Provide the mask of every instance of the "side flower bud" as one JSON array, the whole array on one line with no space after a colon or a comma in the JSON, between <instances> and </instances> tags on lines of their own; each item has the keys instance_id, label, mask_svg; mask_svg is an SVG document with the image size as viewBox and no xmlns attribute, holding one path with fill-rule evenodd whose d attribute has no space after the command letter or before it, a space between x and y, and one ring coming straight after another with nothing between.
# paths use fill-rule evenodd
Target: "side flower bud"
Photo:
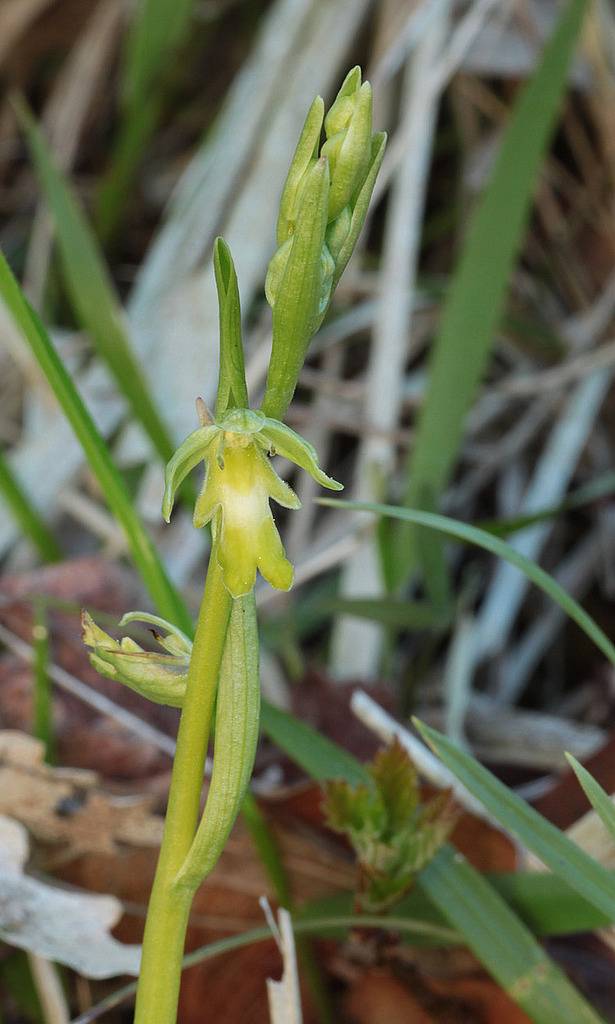
<instances>
[{"instance_id":1,"label":"side flower bud","mask_svg":"<svg viewBox=\"0 0 615 1024\"><path fill-rule=\"evenodd\" d=\"M82 638L85 645L90 651L90 661L100 674L117 681L156 703L181 708L184 699L188 668L193 644L178 628L157 616L142 612L131 612L124 616L119 623L120 627L137 620L155 626L154 638L164 652L150 652L145 650L131 638L125 637L117 641L102 630L85 610L82 614Z\"/></svg>"}]
</instances>

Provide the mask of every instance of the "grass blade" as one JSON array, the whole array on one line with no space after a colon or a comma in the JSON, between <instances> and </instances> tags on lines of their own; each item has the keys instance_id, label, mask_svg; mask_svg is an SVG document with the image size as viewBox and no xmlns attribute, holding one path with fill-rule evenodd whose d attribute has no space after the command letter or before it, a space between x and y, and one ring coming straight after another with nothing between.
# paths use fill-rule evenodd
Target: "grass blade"
<instances>
[{"instance_id":1,"label":"grass blade","mask_svg":"<svg viewBox=\"0 0 615 1024\"><path fill-rule=\"evenodd\" d=\"M450 624L450 616L426 601L413 601L384 596L380 598L332 598L322 603L323 611L332 614L347 615L369 620L391 628L419 630L442 628Z\"/></svg>"},{"instance_id":2,"label":"grass blade","mask_svg":"<svg viewBox=\"0 0 615 1024\"><path fill-rule=\"evenodd\" d=\"M416 727L440 759L493 816L496 820L517 837L550 869L601 911L615 920L615 891L612 875L524 801L505 786L473 758L458 748L442 734L421 722L416 722Z\"/></svg>"},{"instance_id":3,"label":"grass blade","mask_svg":"<svg viewBox=\"0 0 615 1024\"><path fill-rule=\"evenodd\" d=\"M605 826L615 841L615 805L610 797L593 777L577 760L573 755L567 753L566 757L586 795L591 804Z\"/></svg>"},{"instance_id":4,"label":"grass blade","mask_svg":"<svg viewBox=\"0 0 615 1024\"><path fill-rule=\"evenodd\" d=\"M610 471L597 477L585 485L569 493L567 497L558 505L540 509L534 512L509 518L501 519L483 520L476 524L480 528L498 536L504 537L521 531L540 522L557 517L565 512L581 508L611 494L615 491L615 473Z\"/></svg>"},{"instance_id":5,"label":"grass blade","mask_svg":"<svg viewBox=\"0 0 615 1024\"><path fill-rule=\"evenodd\" d=\"M602 1020L580 994L488 882L460 856L447 847L428 866L421 875L421 887L446 918L464 937L468 945L496 981L536 1024L591 1024Z\"/></svg>"},{"instance_id":6,"label":"grass blade","mask_svg":"<svg viewBox=\"0 0 615 1024\"><path fill-rule=\"evenodd\" d=\"M344 779L352 784L369 783L370 777L364 766L350 754L336 744L293 716L265 702L263 702L261 720L263 730L274 743L278 746L311 777L319 781L336 778Z\"/></svg>"},{"instance_id":7,"label":"grass blade","mask_svg":"<svg viewBox=\"0 0 615 1024\"><path fill-rule=\"evenodd\" d=\"M24 535L32 541L44 562L51 562L61 559L61 550L53 535L19 484L3 454L0 452L0 494L5 502Z\"/></svg>"},{"instance_id":8,"label":"grass blade","mask_svg":"<svg viewBox=\"0 0 615 1024\"><path fill-rule=\"evenodd\" d=\"M161 459L166 462L172 456L175 446L158 412L130 343L120 303L94 234L87 220L85 213L62 173L55 167L42 134L31 113L23 101L17 100L16 107L20 122L25 133L40 184L53 216L61 257L63 276L76 319L88 333L99 354L109 368L119 389L127 399L134 415L142 425Z\"/></svg>"},{"instance_id":9,"label":"grass blade","mask_svg":"<svg viewBox=\"0 0 615 1024\"><path fill-rule=\"evenodd\" d=\"M132 504L129 494L104 442L36 313L31 308L24 297L4 257L0 253L0 294L9 312L31 349L82 447L111 511L123 528L133 559L160 614L190 634L193 628L189 613L169 579L149 536L146 532Z\"/></svg>"},{"instance_id":10,"label":"grass blade","mask_svg":"<svg viewBox=\"0 0 615 1024\"><path fill-rule=\"evenodd\" d=\"M45 760L49 763L55 763L55 739L53 719L53 704L51 682L49 675L49 636L46 607L42 601L37 600L33 606L34 620L32 632L34 653L34 709L33 734L44 744L45 752Z\"/></svg>"},{"instance_id":11,"label":"grass blade","mask_svg":"<svg viewBox=\"0 0 615 1024\"><path fill-rule=\"evenodd\" d=\"M479 528L442 515L381 504L338 499L318 498L318 503L325 506L346 508L358 511L370 512L433 530L466 543L480 547L516 566L530 580L557 603L564 611L586 634L602 652L611 664L615 664L615 647L606 635L589 614L544 570L498 537Z\"/></svg>"},{"instance_id":12,"label":"grass blade","mask_svg":"<svg viewBox=\"0 0 615 1024\"><path fill-rule=\"evenodd\" d=\"M441 325L431 353L428 388L418 422L416 440L409 461L405 505L419 508L425 494L436 504L447 483L462 441L466 415L486 365L505 303L506 289L526 228L538 172L553 131L567 80L568 71L586 8L586 0L570 0L534 74L518 98L507 125L492 176L469 227L463 250L446 298ZM401 582L416 566L416 530L408 527L400 530L395 582Z\"/></svg>"},{"instance_id":13,"label":"grass blade","mask_svg":"<svg viewBox=\"0 0 615 1024\"><path fill-rule=\"evenodd\" d=\"M137 111L142 100L160 87L160 81L168 69L170 56L187 38L195 0L141 0L136 6L134 19L129 31L122 74L122 99L125 107Z\"/></svg>"}]
</instances>

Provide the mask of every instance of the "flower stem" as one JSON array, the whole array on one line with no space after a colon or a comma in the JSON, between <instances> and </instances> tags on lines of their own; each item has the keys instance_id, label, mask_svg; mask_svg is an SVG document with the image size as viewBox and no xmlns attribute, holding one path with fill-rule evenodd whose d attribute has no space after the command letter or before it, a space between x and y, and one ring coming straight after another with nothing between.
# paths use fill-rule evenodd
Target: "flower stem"
<instances>
[{"instance_id":1,"label":"flower stem","mask_svg":"<svg viewBox=\"0 0 615 1024\"><path fill-rule=\"evenodd\" d=\"M134 1024L175 1024L185 937L193 890L175 885L175 881L191 846L197 828L204 767L216 690L231 608L231 598L224 584L213 545L188 674L186 695L180 721L163 839L147 915Z\"/></svg>"}]
</instances>

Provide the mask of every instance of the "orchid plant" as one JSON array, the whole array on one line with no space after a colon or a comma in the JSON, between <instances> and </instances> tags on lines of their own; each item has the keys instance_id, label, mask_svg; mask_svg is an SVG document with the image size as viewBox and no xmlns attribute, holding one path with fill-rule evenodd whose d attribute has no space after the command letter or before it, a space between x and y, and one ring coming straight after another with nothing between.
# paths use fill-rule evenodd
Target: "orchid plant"
<instances>
[{"instance_id":1,"label":"orchid plant","mask_svg":"<svg viewBox=\"0 0 615 1024\"><path fill-rule=\"evenodd\" d=\"M220 312L220 366L216 406L213 413L197 398L198 427L181 445L166 467L163 518L169 520L178 488L193 469L204 463L204 480L194 508L194 527L211 526L211 552L193 644L176 626L146 612L131 612L121 620L121 627L139 619L153 626L163 653L147 652L128 636L117 642L84 613L83 636L96 669L156 702L182 709L163 839L146 922L135 1018L137 1024L172 1024L176 1019L184 940L193 893L216 864L238 813L252 773L259 728L258 636L254 592L257 571L275 588L290 589L294 570L288 560L270 508L270 501L293 510L301 505L293 489L278 476L270 460L277 453L309 473L320 485L338 491L342 486L321 470L314 447L283 422L311 339L326 314L334 290L351 255L363 225L386 142L385 134L372 134L372 97L369 82L362 83L360 67L350 71L326 117L323 100L317 96L308 113L282 193L277 229L277 250L270 263L265 289L273 317L272 349L262 409L250 410L245 376L238 283L230 251L221 238L214 245L214 265ZM204 766L215 707L213 768L204 813L199 815Z\"/></svg>"}]
</instances>

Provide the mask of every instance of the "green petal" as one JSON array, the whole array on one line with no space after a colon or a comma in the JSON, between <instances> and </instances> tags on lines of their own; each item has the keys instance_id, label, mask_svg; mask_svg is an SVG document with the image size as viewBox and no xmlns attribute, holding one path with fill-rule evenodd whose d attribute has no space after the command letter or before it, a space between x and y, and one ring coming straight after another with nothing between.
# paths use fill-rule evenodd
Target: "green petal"
<instances>
[{"instance_id":1,"label":"green petal","mask_svg":"<svg viewBox=\"0 0 615 1024\"><path fill-rule=\"evenodd\" d=\"M301 503L298 497L292 488L284 481L280 478L264 453L260 452L261 457L260 464L261 462L260 472L269 497L274 500L283 507L295 510L301 508Z\"/></svg>"},{"instance_id":2,"label":"green petal","mask_svg":"<svg viewBox=\"0 0 615 1024\"><path fill-rule=\"evenodd\" d=\"M220 429L215 425L210 425L199 428L189 435L177 450L167 465L165 473L165 488L162 509L162 513L165 521L169 522L177 490L185 478L198 463L204 459L209 445Z\"/></svg>"},{"instance_id":3,"label":"green petal","mask_svg":"<svg viewBox=\"0 0 615 1024\"><path fill-rule=\"evenodd\" d=\"M312 445L289 427L277 420L267 419L261 433L271 444L275 452L295 463L309 473L318 483L327 488L338 491L343 489L343 485L327 475L319 466L317 452Z\"/></svg>"},{"instance_id":4,"label":"green petal","mask_svg":"<svg viewBox=\"0 0 615 1024\"><path fill-rule=\"evenodd\" d=\"M272 516L268 515L259 528L257 536L257 563L260 573L274 588L285 591L291 588L294 576L294 568L292 564L287 558L280 536Z\"/></svg>"}]
</instances>

